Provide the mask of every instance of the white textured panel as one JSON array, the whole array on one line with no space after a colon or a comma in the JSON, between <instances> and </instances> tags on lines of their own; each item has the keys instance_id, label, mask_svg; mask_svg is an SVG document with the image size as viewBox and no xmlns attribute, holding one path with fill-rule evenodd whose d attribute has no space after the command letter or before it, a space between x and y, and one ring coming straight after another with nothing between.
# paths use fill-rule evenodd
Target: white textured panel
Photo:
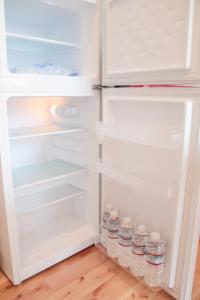
<instances>
[{"instance_id":1,"label":"white textured panel","mask_svg":"<svg viewBox=\"0 0 200 300\"><path fill-rule=\"evenodd\" d=\"M109 58L109 69L113 72L126 72L132 70L145 70L168 68L181 68L185 66L186 60L186 44L188 21L188 0L139 0L127 0L119 1L120 0L111 2L109 18L109 29L110 27L109 42L110 49Z\"/></svg>"},{"instance_id":2,"label":"white textured panel","mask_svg":"<svg viewBox=\"0 0 200 300\"><path fill-rule=\"evenodd\" d=\"M127 82L162 81L166 79L171 82L173 80L184 80L181 78L189 79L190 75L197 77L197 68L199 73L199 62L200 58L198 53L200 44L199 36L200 28L200 22L198 21L200 16L199 6L200 4L199 0L133 0L104 0L104 50L103 54L104 68L104 75L107 79L112 78L114 83L120 83L114 79L121 78L121 83ZM129 77L129 81L124 79Z\"/></svg>"}]
</instances>

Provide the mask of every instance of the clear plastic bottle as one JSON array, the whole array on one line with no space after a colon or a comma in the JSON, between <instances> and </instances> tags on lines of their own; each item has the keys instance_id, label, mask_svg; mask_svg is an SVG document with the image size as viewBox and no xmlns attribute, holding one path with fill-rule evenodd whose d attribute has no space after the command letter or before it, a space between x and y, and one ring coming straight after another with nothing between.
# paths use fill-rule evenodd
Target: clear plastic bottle
<instances>
[{"instance_id":1,"label":"clear plastic bottle","mask_svg":"<svg viewBox=\"0 0 200 300\"><path fill-rule=\"evenodd\" d=\"M145 246L147 241L149 237L149 233L147 232L146 227L145 225L138 225L138 226L133 235L131 251L130 258L130 269L132 273L136 276L140 277L144 276L145 270Z\"/></svg>"},{"instance_id":2,"label":"clear plastic bottle","mask_svg":"<svg viewBox=\"0 0 200 300\"><path fill-rule=\"evenodd\" d=\"M132 243L133 230L133 226L130 218L128 217L126 217L122 220L121 225L119 231L119 238L118 243L119 247L118 260L119 264L124 267L128 267L130 262L130 251Z\"/></svg>"},{"instance_id":3,"label":"clear plastic bottle","mask_svg":"<svg viewBox=\"0 0 200 300\"><path fill-rule=\"evenodd\" d=\"M111 210L109 221L108 219L107 234L107 243L106 241L107 247L107 253L111 258L115 258L118 257L118 234L120 226L120 222L119 215L118 211L114 210L112 212Z\"/></svg>"},{"instance_id":4,"label":"clear plastic bottle","mask_svg":"<svg viewBox=\"0 0 200 300\"><path fill-rule=\"evenodd\" d=\"M113 206L111 203L108 203L105 207L102 218L101 235L101 242L102 244L106 249L107 245L107 232L108 222L110 218L111 213Z\"/></svg>"},{"instance_id":5,"label":"clear plastic bottle","mask_svg":"<svg viewBox=\"0 0 200 300\"><path fill-rule=\"evenodd\" d=\"M157 232L153 232L150 237L146 245L146 253L145 257L146 265L145 278L144 276L145 281L149 286L154 287L160 287L162 283L163 279L164 272L165 266L166 250L167 246L166 241L161 239L160 234Z\"/></svg>"}]
</instances>

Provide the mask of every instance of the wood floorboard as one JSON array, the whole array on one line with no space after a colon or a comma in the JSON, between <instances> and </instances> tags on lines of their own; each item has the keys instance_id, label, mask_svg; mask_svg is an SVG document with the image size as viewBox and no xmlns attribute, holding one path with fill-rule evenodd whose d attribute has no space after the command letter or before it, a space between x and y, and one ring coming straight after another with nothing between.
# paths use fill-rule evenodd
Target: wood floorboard
<instances>
[{"instance_id":1,"label":"wood floorboard","mask_svg":"<svg viewBox=\"0 0 200 300\"><path fill-rule=\"evenodd\" d=\"M194 281L193 290L193 300L200 300L200 244L199 242L199 247L197 259L196 268Z\"/></svg>"},{"instance_id":2,"label":"wood floorboard","mask_svg":"<svg viewBox=\"0 0 200 300\"><path fill-rule=\"evenodd\" d=\"M146 299L151 300L172 300L174 299L163 291L157 293L148 288L124 271L122 270L102 254L99 250L94 247L91 247L56 265L25 281L20 286L13 286L9 281L4 274L0 272L0 300L71 300L142 300ZM193 290L194 300L200 300L200 249L199 251L198 260Z\"/></svg>"}]
</instances>

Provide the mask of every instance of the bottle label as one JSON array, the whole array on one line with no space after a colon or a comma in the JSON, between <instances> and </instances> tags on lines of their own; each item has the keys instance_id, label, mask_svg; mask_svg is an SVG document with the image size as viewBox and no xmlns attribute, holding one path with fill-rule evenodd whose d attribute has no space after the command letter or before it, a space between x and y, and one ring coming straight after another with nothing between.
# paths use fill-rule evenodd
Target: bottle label
<instances>
[{"instance_id":1,"label":"bottle label","mask_svg":"<svg viewBox=\"0 0 200 300\"><path fill-rule=\"evenodd\" d=\"M122 246L126 247L130 247L132 243L132 229L125 229L121 228L119 231L119 235L118 233L119 239L119 244Z\"/></svg>"},{"instance_id":2,"label":"bottle label","mask_svg":"<svg viewBox=\"0 0 200 300\"><path fill-rule=\"evenodd\" d=\"M107 232L108 237L112 239L118 239L118 235L120 224L119 219L115 220L110 220L108 221Z\"/></svg>"},{"instance_id":3,"label":"bottle label","mask_svg":"<svg viewBox=\"0 0 200 300\"><path fill-rule=\"evenodd\" d=\"M159 265L164 263L165 261L165 255L152 255L148 253L148 254L145 255L145 260L149 263L155 265Z\"/></svg>"},{"instance_id":4,"label":"bottle label","mask_svg":"<svg viewBox=\"0 0 200 300\"><path fill-rule=\"evenodd\" d=\"M127 239L121 238L119 236L119 244L122 246L126 247L130 247L131 245L131 239Z\"/></svg>"},{"instance_id":5,"label":"bottle label","mask_svg":"<svg viewBox=\"0 0 200 300\"><path fill-rule=\"evenodd\" d=\"M145 253L145 246L143 245L144 246L140 246L133 244L132 245L132 252L135 254L140 255L144 255Z\"/></svg>"},{"instance_id":6,"label":"bottle label","mask_svg":"<svg viewBox=\"0 0 200 300\"><path fill-rule=\"evenodd\" d=\"M118 229L108 229L108 237L114 239L118 239Z\"/></svg>"}]
</instances>

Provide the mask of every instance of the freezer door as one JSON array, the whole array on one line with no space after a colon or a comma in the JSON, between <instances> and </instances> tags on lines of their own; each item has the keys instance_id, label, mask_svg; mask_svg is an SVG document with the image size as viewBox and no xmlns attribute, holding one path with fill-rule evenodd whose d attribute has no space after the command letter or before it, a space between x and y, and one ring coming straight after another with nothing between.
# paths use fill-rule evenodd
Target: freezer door
<instances>
[{"instance_id":1,"label":"freezer door","mask_svg":"<svg viewBox=\"0 0 200 300\"><path fill-rule=\"evenodd\" d=\"M97 125L97 131L102 148L102 158L97 165L98 172L102 175L102 213L107 203L111 202L114 208L119 210L120 218L129 216L135 224L145 224L150 232L157 231L168 242L165 275L163 288L168 292L180 300L190 299L192 287L195 262L199 236L199 205L197 180L199 175L198 153L200 111L200 105L199 101L200 89L162 89L112 88L103 90L103 121Z\"/></svg>"},{"instance_id":2,"label":"freezer door","mask_svg":"<svg viewBox=\"0 0 200 300\"><path fill-rule=\"evenodd\" d=\"M200 0L133 0L104 0L103 9L103 84L122 84L145 83L190 83L192 80L200 83Z\"/></svg>"}]
</instances>

